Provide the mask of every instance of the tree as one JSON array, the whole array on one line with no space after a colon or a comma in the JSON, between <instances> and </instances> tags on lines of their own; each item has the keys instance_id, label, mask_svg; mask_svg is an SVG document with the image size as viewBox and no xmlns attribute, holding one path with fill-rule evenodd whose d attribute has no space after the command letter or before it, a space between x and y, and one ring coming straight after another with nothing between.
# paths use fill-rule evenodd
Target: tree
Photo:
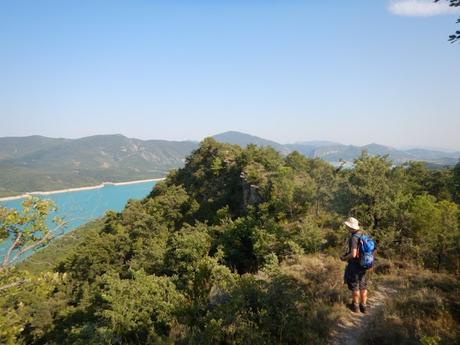
<instances>
[{"instance_id":1,"label":"tree","mask_svg":"<svg viewBox=\"0 0 460 345\"><path fill-rule=\"evenodd\" d=\"M15 271L14 274L9 274L6 278L7 281L17 281L20 277L24 284L17 284L7 290L0 291L0 344L21 344L42 343L39 339L45 335L52 327L53 316L64 309L67 301L62 295L55 294L58 288L65 280L65 275L57 273L45 272L37 275L33 275L24 271L21 272Z\"/></svg>"},{"instance_id":2,"label":"tree","mask_svg":"<svg viewBox=\"0 0 460 345\"><path fill-rule=\"evenodd\" d=\"M452 184L454 200L459 204L460 204L460 160L456 165L453 170L453 174L452 178L453 180Z\"/></svg>"},{"instance_id":3,"label":"tree","mask_svg":"<svg viewBox=\"0 0 460 345\"><path fill-rule=\"evenodd\" d=\"M175 311L184 301L184 296L177 290L170 277L160 277L153 275L147 275L142 271L132 272L132 279L121 279L115 275L107 275L103 276L106 287L101 296L105 303L104 309L97 314L105 319L108 325L107 329L101 329L105 334L107 343L116 343L121 340L122 344L141 344L162 343L161 338L167 338L170 330L176 323Z\"/></svg>"},{"instance_id":4,"label":"tree","mask_svg":"<svg viewBox=\"0 0 460 345\"><path fill-rule=\"evenodd\" d=\"M166 180L168 187L175 184L177 186L182 185L190 197L199 203L199 208L196 212L196 217L199 220L209 220L213 222L216 211L228 205L232 214L238 214L242 209L242 196L240 172L236 159L237 154L241 153L241 148L235 145L224 144L218 142L212 138L206 138L200 145L200 147L187 157L185 166L174 173Z\"/></svg>"},{"instance_id":5,"label":"tree","mask_svg":"<svg viewBox=\"0 0 460 345\"><path fill-rule=\"evenodd\" d=\"M457 41L460 40L460 30L457 30L455 33L449 36L449 40L452 44L453 43ZM460 7L460 0L446 0L449 1L449 5L452 7ZM460 17L458 20L457 18L457 23L460 23ZM434 0L434 2L438 2L441 0Z\"/></svg>"},{"instance_id":6,"label":"tree","mask_svg":"<svg viewBox=\"0 0 460 345\"><path fill-rule=\"evenodd\" d=\"M431 175L426 163L422 162L412 161L404 164L403 166L405 174L401 178L405 178L404 182L409 192L414 195L418 195L426 193L430 190Z\"/></svg>"},{"instance_id":7,"label":"tree","mask_svg":"<svg viewBox=\"0 0 460 345\"><path fill-rule=\"evenodd\" d=\"M395 191L392 185L391 174L391 164L386 157L370 157L367 152L363 151L360 157L354 161L354 168L350 173L347 183L345 185L346 190L344 203L348 203L349 213L353 215L366 225L373 229L378 228L383 220L388 220L389 216L394 208Z\"/></svg>"},{"instance_id":8,"label":"tree","mask_svg":"<svg viewBox=\"0 0 460 345\"><path fill-rule=\"evenodd\" d=\"M338 180L336 175L337 169L327 162L319 158L309 160L308 172L315 182L316 188L315 195L316 203L315 208L316 216L319 216L321 209L327 209L327 207L330 203L333 198L333 195L337 188L337 184Z\"/></svg>"},{"instance_id":9,"label":"tree","mask_svg":"<svg viewBox=\"0 0 460 345\"><path fill-rule=\"evenodd\" d=\"M458 221L459 211L458 206L454 203L444 200L437 202L433 196L429 195L420 195L413 200L410 207L410 214L411 226L410 230L406 235L412 239L417 251L424 262L429 266L434 267L438 270L444 265L448 264L455 265L454 261L457 256L459 232Z\"/></svg>"},{"instance_id":10,"label":"tree","mask_svg":"<svg viewBox=\"0 0 460 345\"><path fill-rule=\"evenodd\" d=\"M307 212L312 202L316 187L312 178L304 172L296 172L292 169L288 167L281 167L271 179L271 188L270 203L276 216L281 220L286 219L290 219L291 220Z\"/></svg>"},{"instance_id":11,"label":"tree","mask_svg":"<svg viewBox=\"0 0 460 345\"><path fill-rule=\"evenodd\" d=\"M312 181L311 186L314 190L314 196L313 194L315 212L317 217L319 216L321 210L326 208L330 202L337 187L336 170L331 164L319 158L309 159L296 151L286 156L286 165L294 169L297 175L304 173L306 173L311 177Z\"/></svg>"},{"instance_id":12,"label":"tree","mask_svg":"<svg viewBox=\"0 0 460 345\"><path fill-rule=\"evenodd\" d=\"M11 209L0 206L0 244L5 242L8 244L0 265L0 272L5 270L13 264L25 253L39 248L44 246L55 237L58 235L58 230L63 228L66 223L60 217L54 217L51 222L57 226L54 229L50 230L47 223L49 213L57 210L53 201L31 197L24 200L22 204L22 210Z\"/></svg>"},{"instance_id":13,"label":"tree","mask_svg":"<svg viewBox=\"0 0 460 345\"><path fill-rule=\"evenodd\" d=\"M452 200L453 195L452 194L452 189L453 175L452 177L453 170L449 168L442 168L444 169L435 170L431 172L431 176L430 187L429 193L434 196L439 200Z\"/></svg>"}]
</instances>

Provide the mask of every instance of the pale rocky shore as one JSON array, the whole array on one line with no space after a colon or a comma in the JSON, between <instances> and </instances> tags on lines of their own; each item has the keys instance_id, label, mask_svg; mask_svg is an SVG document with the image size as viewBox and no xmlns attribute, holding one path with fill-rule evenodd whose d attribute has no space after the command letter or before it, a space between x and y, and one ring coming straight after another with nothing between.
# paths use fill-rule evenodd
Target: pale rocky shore
<instances>
[{"instance_id":1,"label":"pale rocky shore","mask_svg":"<svg viewBox=\"0 0 460 345\"><path fill-rule=\"evenodd\" d=\"M0 202L3 201L7 201L25 198L37 195L47 195L63 193L97 189L102 188L106 185L117 185L115 186L133 184L149 182L156 182L164 180L166 178L157 178L153 179L149 179L139 180L120 182L102 182L101 184L92 186L88 186L73 188L49 191L36 191L14 196L0 198Z\"/></svg>"}]
</instances>

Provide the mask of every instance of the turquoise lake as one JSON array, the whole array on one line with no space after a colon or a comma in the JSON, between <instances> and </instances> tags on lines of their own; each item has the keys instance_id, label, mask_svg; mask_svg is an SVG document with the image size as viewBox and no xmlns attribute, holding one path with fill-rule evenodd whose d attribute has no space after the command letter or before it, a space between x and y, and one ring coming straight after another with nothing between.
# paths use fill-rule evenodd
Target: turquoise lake
<instances>
[{"instance_id":1,"label":"turquoise lake","mask_svg":"<svg viewBox=\"0 0 460 345\"><path fill-rule=\"evenodd\" d=\"M122 185L105 184L103 188L67 192L45 195L36 195L44 199L51 199L56 203L58 210L50 215L50 219L55 216L62 217L67 223L64 232L70 232L79 226L104 215L107 210L121 211L124 207L129 199L141 199L145 197L150 193L156 182L155 181L144 182ZM20 209L23 199L15 199L17 200L0 201L0 205L6 207ZM11 242L11 241L6 240L0 247L0 261ZM50 230L53 223L50 222Z\"/></svg>"}]
</instances>

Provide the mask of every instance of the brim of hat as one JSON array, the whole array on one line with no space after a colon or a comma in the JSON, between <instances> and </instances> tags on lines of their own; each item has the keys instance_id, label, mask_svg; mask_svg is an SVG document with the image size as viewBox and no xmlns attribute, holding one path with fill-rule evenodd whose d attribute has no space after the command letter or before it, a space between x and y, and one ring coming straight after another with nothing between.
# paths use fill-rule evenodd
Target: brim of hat
<instances>
[{"instance_id":1,"label":"brim of hat","mask_svg":"<svg viewBox=\"0 0 460 345\"><path fill-rule=\"evenodd\" d=\"M358 224L357 226L353 224L348 222L349 221L345 221L344 223L346 226L355 230L359 230L360 228Z\"/></svg>"}]
</instances>

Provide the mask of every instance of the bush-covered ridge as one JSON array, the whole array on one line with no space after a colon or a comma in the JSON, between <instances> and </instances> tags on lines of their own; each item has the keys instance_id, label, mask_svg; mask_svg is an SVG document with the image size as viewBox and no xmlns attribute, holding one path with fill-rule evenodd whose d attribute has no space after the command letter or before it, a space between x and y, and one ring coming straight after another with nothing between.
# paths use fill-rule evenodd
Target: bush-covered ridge
<instances>
[{"instance_id":1,"label":"bush-covered ridge","mask_svg":"<svg viewBox=\"0 0 460 345\"><path fill-rule=\"evenodd\" d=\"M343 264L337 260L347 235L341 225L343 218L354 215L379 242L379 257L391 260L400 267L406 263L439 271L458 272L460 241L458 203L460 199L460 164L454 169L431 171L418 162L395 168L385 157L371 157L363 153L350 171L338 169L319 159L309 159L295 152L283 157L271 148L261 148L253 145L243 148L206 139L187 159L184 168L172 172L142 201L129 201L122 213L108 213L103 223L88 240L78 241L70 252L60 258L54 270L35 273L10 270L4 280L23 279L23 284L0 291L0 340L5 343L50 344L314 344L326 343L332 327L344 309L343 304L347 292L341 284ZM419 343L428 339L451 341L441 330L428 333L421 327L417 332L407 331ZM459 315L448 309L449 319L458 327ZM393 265L380 265L379 273L393 272Z\"/></svg>"}]
</instances>

